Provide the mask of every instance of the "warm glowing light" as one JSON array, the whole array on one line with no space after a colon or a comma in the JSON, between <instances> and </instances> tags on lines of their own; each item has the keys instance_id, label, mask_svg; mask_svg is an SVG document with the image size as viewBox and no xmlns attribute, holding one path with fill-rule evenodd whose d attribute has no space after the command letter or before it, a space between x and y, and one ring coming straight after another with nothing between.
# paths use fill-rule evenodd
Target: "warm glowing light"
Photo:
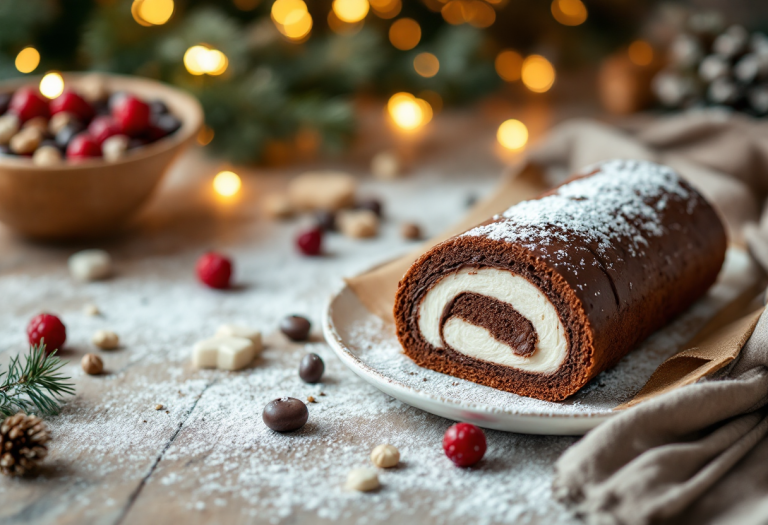
<instances>
[{"instance_id":1,"label":"warm glowing light","mask_svg":"<svg viewBox=\"0 0 768 525\"><path fill-rule=\"evenodd\" d=\"M276 24L285 25L290 23L294 23L304 15L302 14L307 12L307 7L303 0L276 0L272 6L271 11L271 16Z\"/></svg>"},{"instance_id":2,"label":"warm glowing light","mask_svg":"<svg viewBox=\"0 0 768 525\"><path fill-rule=\"evenodd\" d=\"M482 0L451 0L442 6L441 13L445 21L453 25L458 25L468 23L476 27L483 28L488 27L494 23L496 18L496 12L492 7Z\"/></svg>"},{"instance_id":3,"label":"warm glowing light","mask_svg":"<svg viewBox=\"0 0 768 525\"><path fill-rule=\"evenodd\" d=\"M484 2L479 0L474 0L471 5L469 15L467 22L474 27L483 28L489 27L496 21L496 12L491 6Z\"/></svg>"},{"instance_id":4,"label":"warm glowing light","mask_svg":"<svg viewBox=\"0 0 768 525\"><path fill-rule=\"evenodd\" d=\"M551 63L545 57L538 55L531 55L523 61L521 73L521 77L523 82L528 89L537 93L542 93L548 91L555 81L555 71Z\"/></svg>"},{"instance_id":5,"label":"warm glowing light","mask_svg":"<svg viewBox=\"0 0 768 525\"><path fill-rule=\"evenodd\" d=\"M214 136L214 130L206 125L203 125L198 133L197 137L197 141L201 146L205 146L209 144L213 140Z\"/></svg>"},{"instance_id":6,"label":"warm glowing light","mask_svg":"<svg viewBox=\"0 0 768 525\"><path fill-rule=\"evenodd\" d=\"M33 47L26 47L19 52L15 60L15 66L20 73L29 73L35 70L38 66L40 62L40 53Z\"/></svg>"},{"instance_id":7,"label":"warm glowing light","mask_svg":"<svg viewBox=\"0 0 768 525\"><path fill-rule=\"evenodd\" d=\"M131 6L131 14L134 19L138 24L149 28L152 24L143 19L140 13L144 0L134 0Z\"/></svg>"},{"instance_id":8,"label":"warm glowing light","mask_svg":"<svg viewBox=\"0 0 768 525\"><path fill-rule=\"evenodd\" d=\"M418 97L425 100L430 106L434 113L438 113L442 110L443 104L442 98L439 93L431 90L424 90L418 94Z\"/></svg>"},{"instance_id":9,"label":"warm glowing light","mask_svg":"<svg viewBox=\"0 0 768 525\"><path fill-rule=\"evenodd\" d=\"M230 171L221 171L214 177L213 184L214 191L218 194L225 197L230 197L236 194L240 191L242 184L240 177L236 174Z\"/></svg>"},{"instance_id":10,"label":"warm glowing light","mask_svg":"<svg viewBox=\"0 0 768 525\"><path fill-rule=\"evenodd\" d=\"M60 73L56 72L49 72L41 79L39 87L40 92L46 97L50 99L58 97L64 91L64 81Z\"/></svg>"},{"instance_id":11,"label":"warm glowing light","mask_svg":"<svg viewBox=\"0 0 768 525\"><path fill-rule=\"evenodd\" d=\"M338 18L344 22L351 23L355 23L364 19L368 14L370 6L368 0L333 0L332 9Z\"/></svg>"},{"instance_id":12,"label":"warm glowing light","mask_svg":"<svg viewBox=\"0 0 768 525\"><path fill-rule=\"evenodd\" d=\"M401 50L409 50L414 48L419 42L421 38L421 28L417 21L410 18L401 18L396 21L390 26L389 33L389 39L393 46Z\"/></svg>"},{"instance_id":13,"label":"warm glowing light","mask_svg":"<svg viewBox=\"0 0 768 525\"><path fill-rule=\"evenodd\" d=\"M587 18L587 11L586 7L581 0L553 0L551 7L551 11L554 18L560 23L567 26L577 26L585 22Z\"/></svg>"},{"instance_id":14,"label":"warm glowing light","mask_svg":"<svg viewBox=\"0 0 768 525\"><path fill-rule=\"evenodd\" d=\"M197 45L189 48L185 53L183 60L185 67L190 74L199 75L208 74L214 76L220 75L225 72L228 66L228 59L222 52L216 49L212 49L202 45Z\"/></svg>"},{"instance_id":15,"label":"warm glowing light","mask_svg":"<svg viewBox=\"0 0 768 525\"><path fill-rule=\"evenodd\" d=\"M497 133L497 140L502 146L510 150L515 151L522 149L527 144L529 132L526 126L518 120L514 119L508 119L499 126Z\"/></svg>"},{"instance_id":16,"label":"warm glowing light","mask_svg":"<svg viewBox=\"0 0 768 525\"><path fill-rule=\"evenodd\" d=\"M433 115L432 108L429 103L408 93L401 92L394 95L390 98L387 105L387 109L390 116L395 125L404 130L409 131L417 129L430 121Z\"/></svg>"},{"instance_id":17,"label":"warm glowing light","mask_svg":"<svg viewBox=\"0 0 768 525\"><path fill-rule=\"evenodd\" d=\"M156 25L164 25L170 18L174 9L174 0L142 0L138 8L138 15L141 19L149 24Z\"/></svg>"},{"instance_id":18,"label":"warm glowing light","mask_svg":"<svg viewBox=\"0 0 768 525\"><path fill-rule=\"evenodd\" d=\"M522 55L513 50L502 50L497 56L495 60L495 68L498 75L504 80L508 82L514 82L520 79L523 61Z\"/></svg>"},{"instance_id":19,"label":"warm glowing light","mask_svg":"<svg viewBox=\"0 0 768 525\"><path fill-rule=\"evenodd\" d=\"M328 13L327 20L328 25L332 31L338 34L344 34L348 35L358 33L362 28L364 23L362 21L355 23L348 23L343 21L338 18L333 10Z\"/></svg>"},{"instance_id":20,"label":"warm glowing light","mask_svg":"<svg viewBox=\"0 0 768 525\"><path fill-rule=\"evenodd\" d=\"M438 59L434 54L425 52L417 55L414 59L413 63L416 73L423 77L428 78L434 77L438 73L440 64Z\"/></svg>"},{"instance_id":21,"label":"warm glowing light","mask_svg":"<svg viewBox=\"0 0 768 525\"><path fill-rule=\"evenodd\" d=\"M639 66L648 66L653 60L654 54L653 49L649 43L642 40L638 40L629 45L628 53L631 62Z\"/></svg>"},{"instance_id":22,"label":"warm glowing light","mask_svg":"<svg viewBox=\"0 0 768 525\"><path fill-rule=\"evenodd\" d=\"M375 14L379 17L385 19L389 19L393 18L399 14L402 8L402 4L401 0L368 0Z\"/></svg>"}]
</instances>

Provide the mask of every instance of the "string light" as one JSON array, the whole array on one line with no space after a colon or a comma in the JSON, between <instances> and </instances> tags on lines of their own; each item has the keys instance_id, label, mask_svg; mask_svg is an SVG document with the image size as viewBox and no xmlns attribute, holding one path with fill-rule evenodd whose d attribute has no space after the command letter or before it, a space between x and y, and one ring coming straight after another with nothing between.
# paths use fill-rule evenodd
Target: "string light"
<instances>
[{"instance_id":1,"label":"string light","mask_svg":"<svg viewBox=\"0 0 768 525\"><path fill-rule=\"evenodd\" d=\"M375 14L382 19L389 19L393 18L399 14L402 8L402 4L401 0L369 0L369 3Z\"/></svg>"},{"instance_id":2,"label":"string light","mask_svg":"<svg viewBox=\"0 0 768 525\"><path fill-rule=\"evenodd\" d=\"M223 74L228 67L228 59L221 51L202 45L197 45L189 48L184 54L183 61L185 67L189 73L197 76L205 74L216 76Z\"/></svg>"},{"instance_id":3,"label":"string light","mask_svg":"<svg viewBox=\"0 0 768 525\"><path fill-rule=\"evenodd\" d=\"M414 59L413 63L416 73L423 77L428 78L434 77L438 73L440 65L438 58L434 54L425 52L417 55Z\"/></svg>"},{"instance_id":4,"label":"string light","mask_svg":"<svg viewBox=\"0 0 768 525\"><path fill-rule=\"evenodd\" d=\"M33 47L26 47L19 52L15 60L15 66L20 73L30 73L36 69L40 62L40 53Z\"/></svg>"},{"instance_id":5,"label":"string light","mask_svg":"<svg viewBox=\"0 0 768 525\"><path fill-rule=\"evenodd\" d=\"M353 24L362 20L367 16L370 6L368 0L334 0L332 6L332 10L341 21L348 23Z\"/></svg>"},{"instance_id":6,"label":"string light","mask_svg":"<svg viewBox=\"0 0 768 525\"><path fill-rule=\"evenodd\" d=\"M49 72L41 79L39 87L40 92L46 97L50 99L58 97L64 91L64 81L60 73L56 72Z\"/></svg>"},{"instance_id":7,"label":"string light","mask_svg":"<svg viewBox=\"0 0 768 525\"><path fill-rule=\"evenodd\" d=\"M271 15L276 27L281 34L294 41L301 41L309 35L313 25L313 21L303 0L276 0L272 6Z\"/></svg>"},{"instance_id":8,"label":"string light","mask_svg":"<svg viewBox=\"0 0 768 525\"><path fill-rule=\"evenodd\" d=\"M421 28L417 21L410 18L402 18L397 20L390 26L389 33L389 39L393 46L400 50L409 50L414 48L419 42L421 38Z\"/></svg>"},{"instance_id":9,"label":"string light","mask_svg":"<svg viewBox=\"0 0 768 525\"><path fill-rule=\"evenodd\" d=\"M497 133L497 139L500 144L507 149L514 151L521 150L527 143L529 134L526 126L521 121L514 119L510 119L503 122L499 127Z\"/></svg>"},{"instance_id":10,"label":"string light","mask_svg":"<svg viewBox=\"0 0 768 525\"><path fill-rule=\"evenodd\" d=\"M498 75L504 80L508 82L514 82L520 79L523 61L522 55L513 50L502 50L497 56L495 60L495 68Z\"/></svg>"},{"instance_id":11,"label":"string light","mask_svg":"<svg viewBox=\"0 0 768 525\"><path fill-rule=\"evenodd\" d=\"M553 0L551 7L551 11L554 18L560 23L567 26L577 26L585 22L588 15L586 7L581 0Z\"/></svg>"},{"instance_id":12,"label":"string light","mask_svg":"<svg viewBox=\"0 0 768 525\"><path fill-rule=\"evenodd\" d=\"M240 177L232 171L221 171L213 178L213 188L216 193L224 197L232 197L240 191L242 184Z\"/></svg>"},{"instance_id":13,"label":"string light","mask_svg":"<svg viewBox=\"0 0 768 525\"><path fill-rule=\"evenodd\" d=\"M151 25L164 25L170 18L174 10L174 0L139 0L138 15L142 20Z\"/></svg>"},{"instance_id":14,"label":"string light","mask_svg":"<svg viewBox=\"0 0 768 525\"><path fill-rule=\"evenodd\" d=\"M401 92L393 95L389 100L387 106L388 113L396 126L403 130L410 131L417 129L430 121L433 115L432 108L429 103L408 93Z\"/></svg>"},{"instance_id":15,"label":"string light","mask_svg":"<svg viewBox=\"0 0 768 525\"><path fill-rule=\"evenodd\" d=\"M630 61L639 66L645 66L650 65L653 60L654 54L653 49L649 43L642 40L638 40L631 43L628 49L628 53Z\"/></svg>"},{"instance_id":16,"label":"string light","mask_svg":"<svg viewBox=\"0 0 768 525\"><path fill-rule=\"evenodd\" d=\"M524 60L522 65L521 76L524 85L530 90L537 93L543 93L549 90L554 83L555 79L555 71L551 63L545 57L538 55L531 55Z\"/></svg>"}]
</instances>

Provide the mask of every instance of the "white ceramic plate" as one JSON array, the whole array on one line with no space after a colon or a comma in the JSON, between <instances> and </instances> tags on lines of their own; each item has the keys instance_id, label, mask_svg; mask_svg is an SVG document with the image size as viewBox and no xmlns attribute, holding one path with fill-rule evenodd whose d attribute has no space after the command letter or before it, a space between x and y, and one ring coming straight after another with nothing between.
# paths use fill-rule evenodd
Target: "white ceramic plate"
<instances>
[{"instance_id":1,"label":"white ceramic plate","mask_svg":"<svg viewBox=\"0 0 768 525\"><path fill-rule=\"evenodd\" d=\"M394 332L394 326L385 323L368 311L346 285L329 303L324 322L325 337L343 363L359 376L383 392L422 410L454 420L467 421L486 428L532 434L581 435L613 415L613 408L630 399L645 383L656 368L699 330L713 315L755 283L756 272L747 254L742 250L730 249L718 280L705 297L672 323L653 335L614 368L599 375L575 395L563 402L547 402L508 393L419 367L403 354Z\"/></svg>"}]
</instances>

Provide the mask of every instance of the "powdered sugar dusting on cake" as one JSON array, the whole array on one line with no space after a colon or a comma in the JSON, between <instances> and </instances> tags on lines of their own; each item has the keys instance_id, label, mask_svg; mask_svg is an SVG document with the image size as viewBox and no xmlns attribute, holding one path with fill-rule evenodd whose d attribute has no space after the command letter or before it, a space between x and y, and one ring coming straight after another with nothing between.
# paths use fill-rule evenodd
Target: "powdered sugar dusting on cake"
<instances>
[{"instance_id":1,"label":"powdered sugar dusting on cake","mask_svg":"<svg viewBox=\"0 0 768 525\"><path fill-rule=\"evenodd\" d=\"M477 227L462 235L469 236L483 236L493 240L515 242L532 249L537 248L546 254L546 247L554 243L585 243L595 246L596 255L603 256L613 247L620 245L633 257L644 255L649 238L662 236L665 232L663 221L664 214L671 199L686 202L688 214L699 204L699 195L686 189L677 174L668 167L645 161L629 160L612 160L583 169L582 174L596 172L593 176L575 180L560 187L553 194L540 199L525 201L510 208L497 218L497 222ZM556 252L548 255L556 260L563 260L563 255Z\"/></svg>"}]
</instances>

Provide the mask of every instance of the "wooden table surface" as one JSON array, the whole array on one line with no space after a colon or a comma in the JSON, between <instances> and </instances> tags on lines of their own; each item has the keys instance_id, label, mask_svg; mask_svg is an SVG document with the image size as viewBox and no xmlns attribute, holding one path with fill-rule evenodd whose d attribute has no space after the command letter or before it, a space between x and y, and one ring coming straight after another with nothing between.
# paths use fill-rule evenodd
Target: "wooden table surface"
<instances>
[{"instance_id":1,"label":"wooden table surface","mask_svg":"<svg viewBox=\"0 0 768 525\"><path fill-rule=\"evenodd\" d=\"M261 216L259 198L313 165L293 165L284 169L236 168L245 181L242 193L230 200L216 199L209 186L213 173L225 166L194 149L178 161L156 197L128 231L109 240L82 244L27 243L0 229L0 362L26 350L25 327L30 318L43 310L59 314L67 326L66 371L76 382L77 395L67 403L61 415L48 419L53 434L50 455L37 475L18 479L0 478L0 523L135 524L172 522L207 523L571 523L564 509L551 500L552 464L574 438L517 435L488 431L488 455L476 469L455 469L441 452L441 436L451 422L404 405L371 387L342 366L316 332L308 345L290 343L275 329L281 317L295 312L309 316L317 328L327 299L345 277L412 248L398 233L402 221L418 221L430 236L465 213L467 198L490 192L505 163L494 147L499 115L441 114L414 146L401 137L400 144L418 153L408 177L392 182L376 181L366 171L371 154L393 142L377 117L367 122L363 139L344 160L323 162L322 166L347 170L362 177L360 195L379 196L386 206L386 219L380 237L365 242L330 236L323 258L297 256L292 239L307 217L277 223ZM199 371L190 366L191 345L228 321L245 323L263 330L268 347L261 358L243 372ZM371 494L351 493L341 487L350 468L369 465L370 449L385 441L400 447L403 460L398 468L381 473L382 488ZM319 403L309 404L310 422L299 432L282 436L267 429L260 418L265 403L285 394L302 399L314 394ZM205 289L194 278L195 258L211 247L235 257L237 288L224 292ZM92 246L109 250L116 264L116 275L108 281L84 284L71 280L65 261L75 251ZM307 350L323 356L327 369L322 385L306 385L297 378L298 361ZM109 352L96 350L89 342L93 332L104 327L115 330L121 336L122 348ZM98 352L105 361L106 374L88 377L80 370L79 359L87 352ZM81 311L88 302L97 305L103 314L92 318Z\"/></svg>"}]
</instances>

